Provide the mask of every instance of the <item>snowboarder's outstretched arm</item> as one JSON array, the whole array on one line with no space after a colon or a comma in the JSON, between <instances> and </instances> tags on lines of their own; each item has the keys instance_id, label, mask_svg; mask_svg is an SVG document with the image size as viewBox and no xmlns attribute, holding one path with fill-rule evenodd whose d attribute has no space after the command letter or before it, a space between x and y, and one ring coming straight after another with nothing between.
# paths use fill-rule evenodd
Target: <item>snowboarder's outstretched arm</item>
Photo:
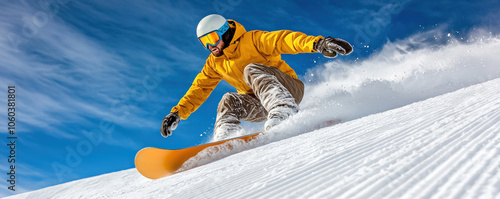
<instances>
[{"instance_id":1,"label":"snowboarder's outstretched arm","mask_svg":"<svg viewBox=\"0 0 500 199\"><path fill-rule=\"evenodd\" d=\"M301 32L296 32L288 30L281 30L279 31L274 31L270 32L264 31L252 31L253 41L254 44L262 54L271 55L289 54L308 53L312 53L316 52L313 47L314 43L325 37L319 36L309 36Z\"/></svg>"},{"instance_id":2,"label":"snowboarder's outstretched arm","mask_svg":"<svg viewBox=\"0 0 500 199\"><path fill-rule=\"evenodd\" d=\"M196 77L193 82L192 85L176 106L172 108L171 112L177 112L179 116L183 119L187 119L191 113L195 112L208 97L222 79L222 76L213 69L210 57L207 61L202 70Z\"/></svg>"},{"instance_id":3,"label":"snowboarder's outstretched arm","mask_svg":"<svg viewBox=\"0 0 500 199\"><path fill-rule=\"evenodd\" d=\"M254 31L253 34L255 46L263 53L270 55L285 54L310 53L319 52L325 56L331 58L336 57L337 53L344 55L346 55L352 52L353 48L348 42L341 39L330 37L325 38L321 36L309 36L300 32L295 32L288 30L281 30L272 32L260 31Z\"/></svg>"},{"instance_id":4,"label":"snowboarder's outstretched arm","mask_svg":"<svg viewBox=\"0 0 500 199\"><path fill-rule=\"evenodd\" d=\"M172 108L171 113L166 116L163 120L162 124L161 131L162 136L166 137L171 135L173 130L176 128L181 118L182 119L187 119L191 113L193 113L206 100L217 85L222 79L222 76L212 69L212 63L207 58L207 62L201 72L197 76L193 82L192 85L187 92L175 107Z\"/></svg>"}]
</instances>

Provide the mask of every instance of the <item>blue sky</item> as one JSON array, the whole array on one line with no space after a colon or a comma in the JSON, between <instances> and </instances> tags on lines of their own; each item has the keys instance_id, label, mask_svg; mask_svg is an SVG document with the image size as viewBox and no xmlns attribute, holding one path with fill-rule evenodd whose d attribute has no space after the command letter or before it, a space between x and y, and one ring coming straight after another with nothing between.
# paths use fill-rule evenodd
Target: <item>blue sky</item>
<instances>
[{"instance_id":1,"label":"blue sky","mask_svg":"<svg viewBox=\"0 0 500 199\"><path fill-rule=\"evenodd\" d=\"M0 1L0 90L1 94L0 125L2 129L0 162L2 172L7 172L7 85L15 85L17 94L17 176L16 193L37 189L74 180L135 167L133 163L135 153L143 147L182 148L206 142L211 135L218 103L223 94L236 91L226 83L221 83L206 102L187 120L182 121L171 137L164 139L159 132L162 119L186 92L194 78L201 69L209 53L197 41L195 31L198 21L208 14L219 13L244 25L246 29L275 30L288 29L308 34L338 37L354 44L354 53L348 56L336 58L351 61L366 58L379 50L388 41L400 40L414 34L434 29L442 29L457 36L479 28L499 33L500 4L497 0L461 1L377 1L371 0L349 1L267 1L231 0L199 1L129 1L26 0L22 1ZM299 76L304 75L307 69L332 60L324 58L318 54L283 55ZM3 175L1 195L12 195L5 182L7 175Z\"/></svg>"}]
</instances>

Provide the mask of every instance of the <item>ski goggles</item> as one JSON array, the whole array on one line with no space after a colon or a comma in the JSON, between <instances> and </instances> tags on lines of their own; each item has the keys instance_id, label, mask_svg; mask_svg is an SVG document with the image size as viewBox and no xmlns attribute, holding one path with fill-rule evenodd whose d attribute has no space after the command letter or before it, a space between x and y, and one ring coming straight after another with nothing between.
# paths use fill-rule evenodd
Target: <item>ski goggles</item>
<instances>
[{"instance_id":1,"label":"ski goggles","mask_svg":"<svg viewBox=\"0 0 500 199\"><path fill-rule=\"evenodd\" d=\"M207 46L211 46L214 47L219 44L223 34L229 29L229 25L227 21L226 21L224 25L217 30L210 32L200 37L199 36L199 40L206 49L210 48Z\"/></svg>"}]
</instances>

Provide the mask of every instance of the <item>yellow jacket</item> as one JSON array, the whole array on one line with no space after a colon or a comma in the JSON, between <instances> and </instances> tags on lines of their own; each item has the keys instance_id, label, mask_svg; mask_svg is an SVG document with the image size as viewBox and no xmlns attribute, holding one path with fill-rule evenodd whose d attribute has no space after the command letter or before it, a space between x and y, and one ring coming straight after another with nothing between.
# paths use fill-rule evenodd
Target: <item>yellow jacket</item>
<instances>
[{"instance_id":1,"label":"yellow jacket","mask_svg":"<svg viewBox=\"0 0 500 199\"><path fill-rule=\"evenodd\" d=\"M238 93L253 93L252 89L244 82L243 73L245 67L251 63L258 63L276 67L288 75L298 80L298 78L295 72L285 61L281 59L281 54L311 53L316 52L313 48L314 43L323 38L322 36L308 36L303 33L284 30L271 32L256 30L247 32L243 26L237 22L232 20L228 20L231 28L236 28L234 36L228 47L223 50L224 56L216 57L211 54L207 59L202 71L197 75L190 88L176 106L172 108L171 112L177 112L182 119L186 119L206 100L217 85L222 79L236 88Z\"/></svg>"}]
</instances>

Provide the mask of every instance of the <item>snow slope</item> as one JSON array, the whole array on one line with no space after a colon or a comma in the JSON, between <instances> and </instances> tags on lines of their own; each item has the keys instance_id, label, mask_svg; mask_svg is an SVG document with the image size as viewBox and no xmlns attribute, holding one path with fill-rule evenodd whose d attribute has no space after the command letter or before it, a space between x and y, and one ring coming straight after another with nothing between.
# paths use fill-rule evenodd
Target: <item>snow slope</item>
<instances>
[{"instance_id":1,"label":"snow slope","mask_svg":"<svg viewBox=\"0 0 500 199\"><path fill-rule=\"evenodd\" d=\"M266 198L496 198L500 196L500 79L494 80L396 109L310 132L241 152L215 162L155 181L146 179L132 169L67 183L8 198ZM277 139L269 137L261 140ZM281 130L289 128L281 126ZM277 132L273 136L281 134Z\"/></svg>"},{"instance_id":2,"label":"snow slope","mask_svg":"<svg viewBox=\"0 0 500 199\"><path fill-rule=\"evenodd\" d=\"M445 37L447 34L436 30L388 44L377 54L364 61L354 62L333 61L310 70L306 78L307 92L298 114L266 135L251 143L220 152L208 158L205 153L185 164L187 169L200 162L215 161L178 174L154 181L145 178L132 169L75 181L15 196L8 198L500 198L500 65L500 39L483 32L472 33L467 42ZM340 119L344 123L324 128L317 128L322 121ZM245 126L247 131L254 132L261 126ZM444 36L445 42L435 42Z\"/></svg>"}]
</instances>

